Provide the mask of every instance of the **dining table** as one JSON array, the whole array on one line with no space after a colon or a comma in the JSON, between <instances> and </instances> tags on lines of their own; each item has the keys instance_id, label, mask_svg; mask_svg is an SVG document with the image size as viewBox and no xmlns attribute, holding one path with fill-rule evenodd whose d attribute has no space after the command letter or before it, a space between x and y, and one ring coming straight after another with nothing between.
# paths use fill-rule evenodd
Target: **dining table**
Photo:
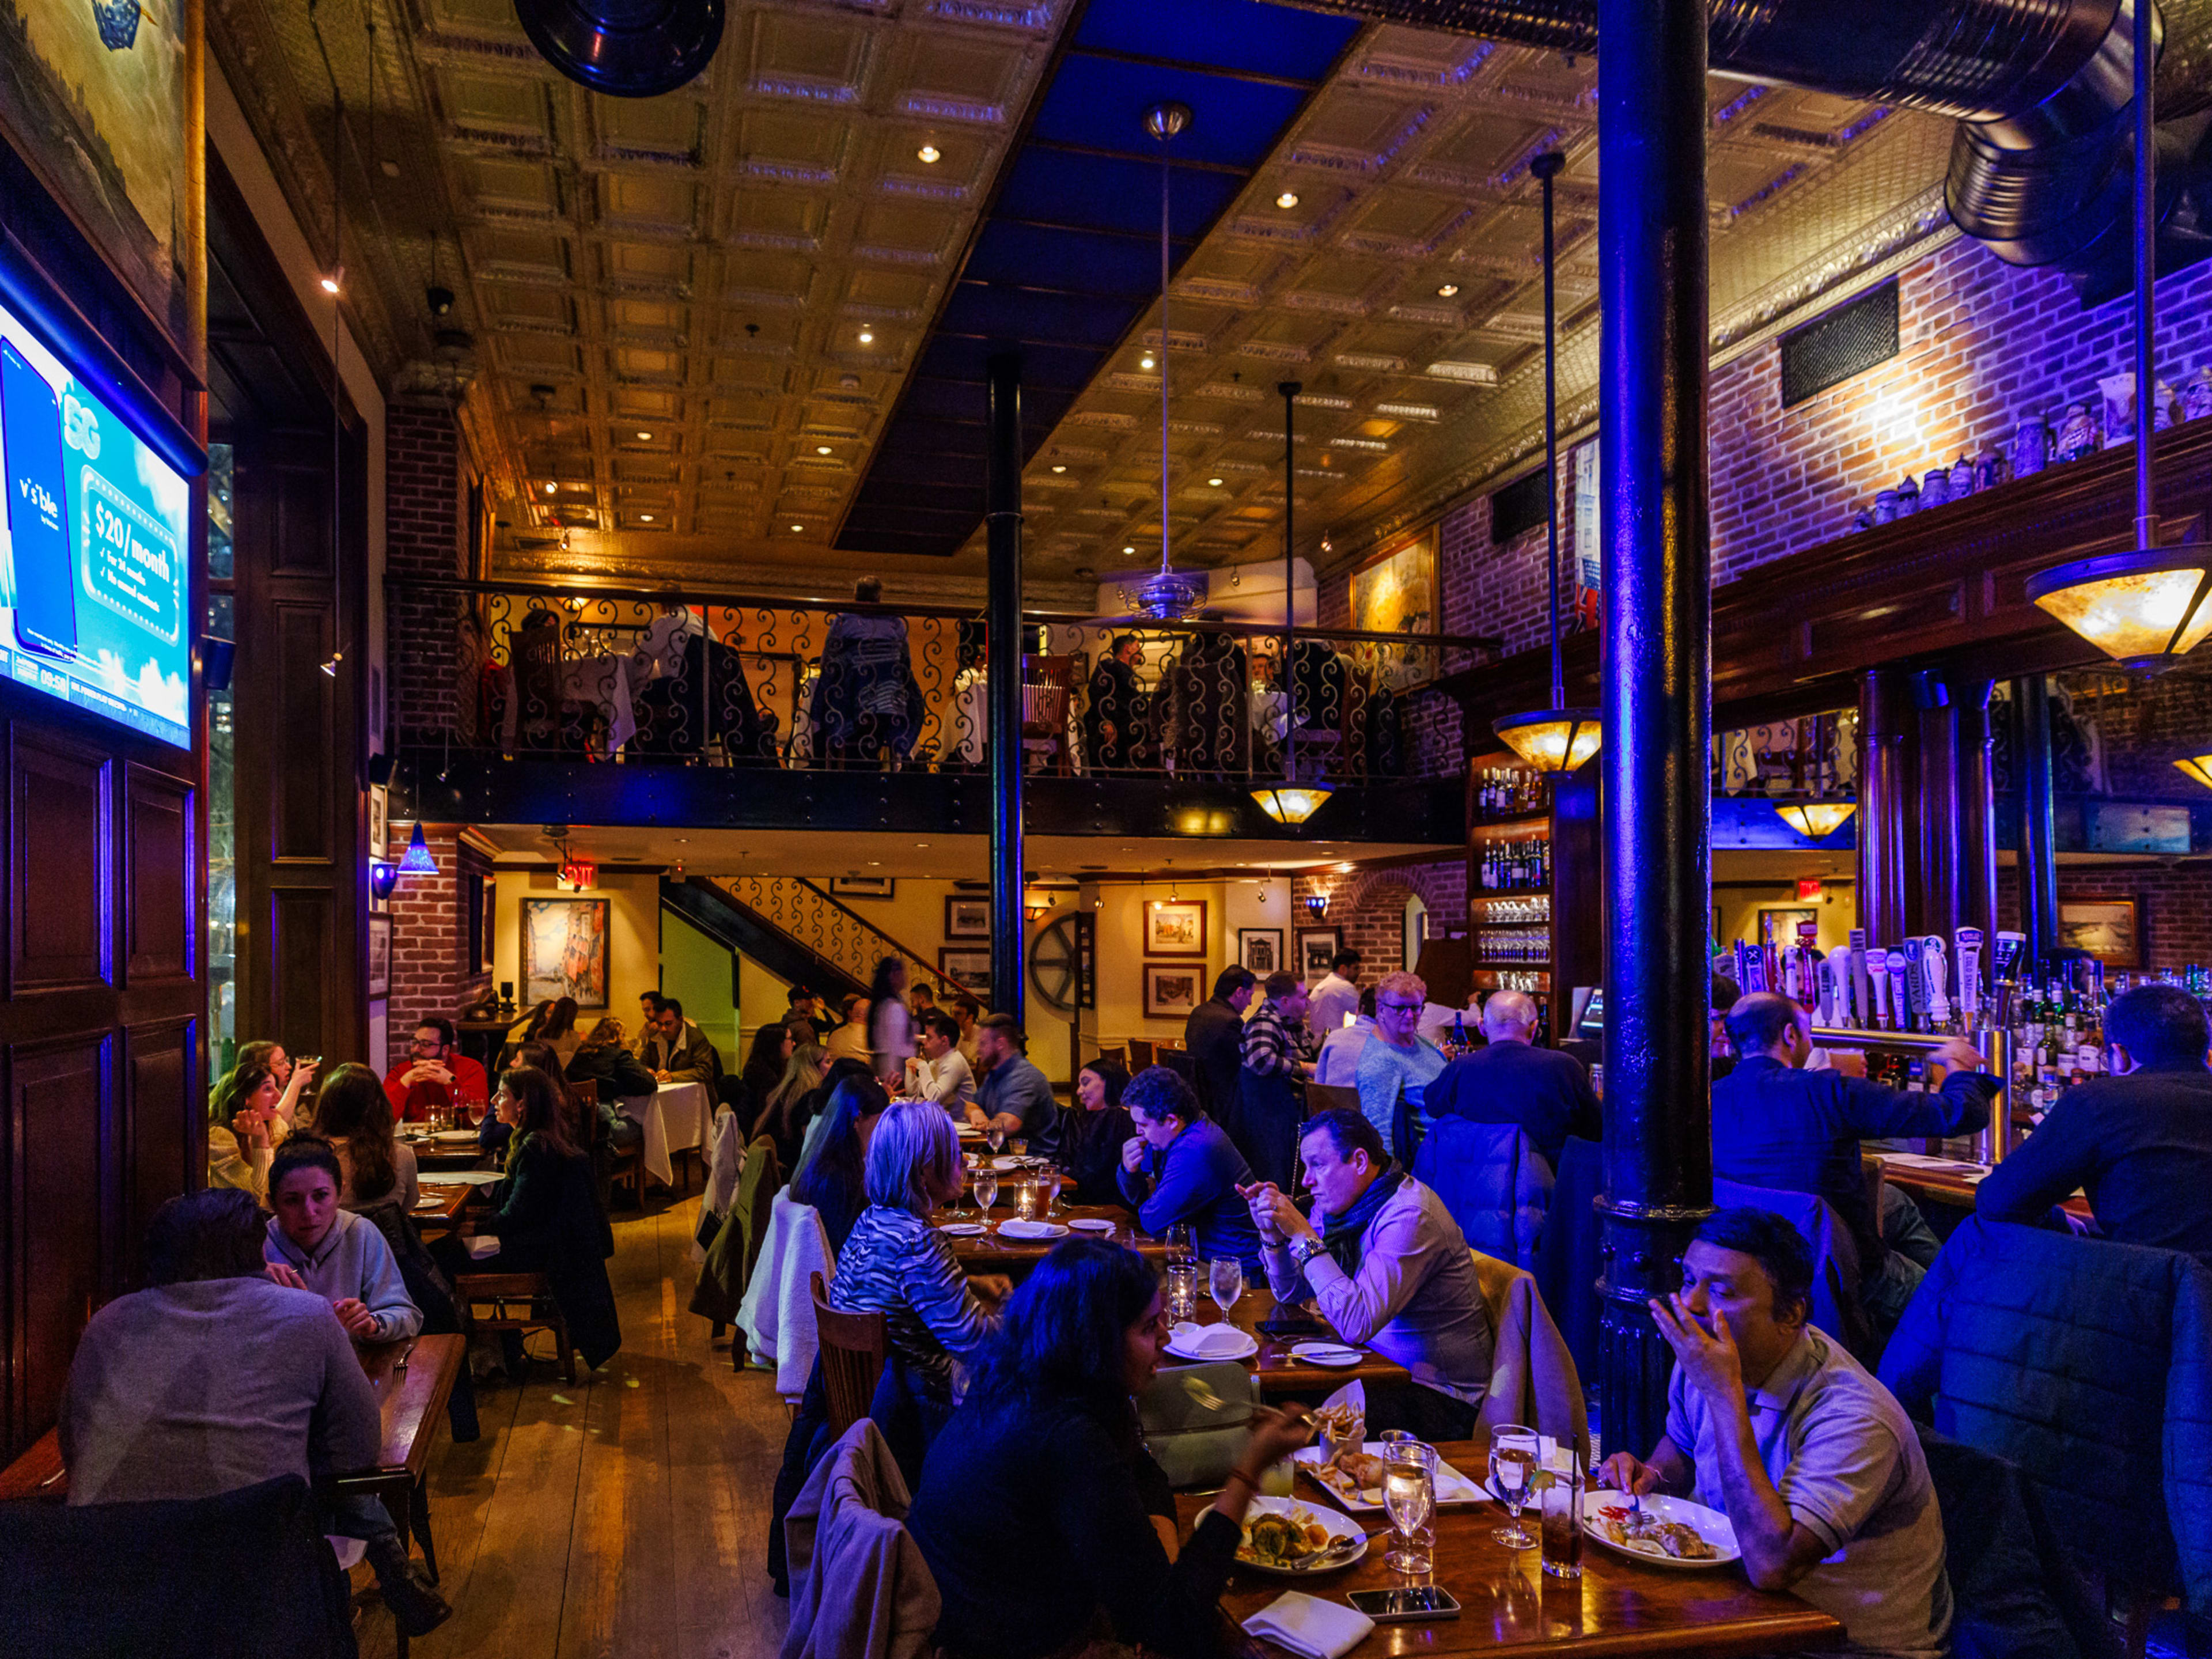
<instances>
[{"instance_id":1,"label":"dining table","mask_svg":"<svg viewBox=\"0 0 2212 1659\"><path fill-rule=\"evenodd\" d=\"M461 1212L476 1188L470 1183L428 1180L418 1181L418 1200L410 1212L419 1232L427 1239L452 1231L458 1224Z\"/></svg>"},{"instance_id":2,"label":"dining table","mask_svg":"<svg viewBox=\"0 0 2212 1659\"><path fill-rule=\"evenodd\" d=\"M673 1189L677 1184L673 1158L677 1152L706 1146L712 1139L715 1103L714 1093L702 1083L690 1081L659 1084L653 1094L617 1097L616 1109L640 1125L643 1133L641 1158L647 1171L665 1186Z\"/></svg>"},{"instance_id":3,"label":"dining table","mask_svg":"<svg viewBox=\"0 0 2212 1659\"><path fill-rule=\"evenodd\" d=\"M1001 1230L1005 1223L1016 1218L1003 1188L998 1203L985 1218L978 1218L971 1194L960 1213L939 1212L935 1218L939 1229L945 1230L962 1270L971 1274L1002 1273L1018 1279L1044 1259L1065 1237L1087 1236L1134 1249L1156 1264L1165 1259L1165 1244L1140 1232L1127 1210L1110 1206L1061 1206L1043 1221L1067 1230L1049 1238L1031 1240L1006 1236ZM1104 1224L1097 1227L1079 1229L1071 1224L1078 1219ZM983 1226L981 1234L968 1234L966 1228Z\"/></svg>"},{"instance_id":4,"label":"dining table","mask_svg":"<svg viewBox=\"0 0 2212 1659\"><path fill-rule=\"evenodd\" d=\"M1231 1573L1221 1606L1239 1625L1290 1590L1342 1605L1350 1591L1391 1589L1430 1582L1449 1591L1462 1605L1458 1616L1431 1621L1377 1624L1348 1654L1346 1659L1384 1659L1513 1653L1587 1659L1678 1651L1717 1659L1836 1647L1844 1640L1842 1624L1792 1594L1755 1589L1738 1563L1692 1570L1642 1564L1585 1539L1581 1578L1565 1581L1543 1573L1537 1548L1514 1550L1493 1540L1506 1517L1503 1506L1487 1499L1471 1504L1441 1506L1433 1513L1432 1571L1415 1578L1386 1566L1389 1523L1382 1511L1361 1510L1350 1518L1374 1536L1362 1558L1340 1569L1291 1577L1239 1565ZM1437 1443L1439 1461L1480 1482L1488 1468L1487 1438ZM1301 1477L1293 1497L1316 1510L1344 1510L1317 1484ZM1208 1493L1178 1495L1178 1521L1186 1530L1214 1499ZM1271 1656L1289 1651L1263 1639L1258 1646Z\"/></svg>"}]
</instances>

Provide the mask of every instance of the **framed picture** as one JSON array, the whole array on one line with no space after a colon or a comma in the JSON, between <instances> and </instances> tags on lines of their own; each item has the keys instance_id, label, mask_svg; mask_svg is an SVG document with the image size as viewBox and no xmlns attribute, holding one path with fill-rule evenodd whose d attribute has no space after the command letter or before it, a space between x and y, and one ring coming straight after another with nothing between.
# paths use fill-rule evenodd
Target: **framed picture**
<instances>
[{"instance_id":1,"label":"framed picture","mask_svg":"<svg viewBox=\"0 0 2212 1659\"><path fill-rule=\"evenodd\" d=\"M368 996L371 999L388 996L390 992L392 932L392 917L387 914L372 914L368 917Z\"/></svg>"},{"instance_id":2,"label":"framed picture","mask_svg":"<svg viewBox=\"0 0 2212 1659\"><path fill-rule=\"evenodd\" d=\"M1795 905L1765 905L1759 907L1758 913L1760 944L1771 944L1778 948L1798 944L1798 924L1806 922L1818 923L1819 913L1814 908Z\"/></svg>"},{"instance_id":3,"label":"framed picture","mask_svg":"<svg viewBox=\"0 0 2212 1659\"><path fill-rule=\"evenodd\" d=\"M482 879L480 946L480 955L477 968L477 972L488 975L493 972L495 968L496 895L495 880L489 877Z\"/></svg>"},{"instance_id":4,"label":"framed picture","mask_svg":"<svg viewBox=\"0 0 2212 1659\"><path fill-rule=\"evenodd\" d=\"M988 949L944 947L939 951L939 970L945 977L980 999L988 1000L992 988L992 955Z\"/></svg>"},{"instance_id":5,"label":"framed picture","mask_svg":"<svg viewBox=\"0 0 2212 1659\"><path fill-rule=\"evenodd\" d=\"M1440 630L1440 609L1437 601L1437 528L1434 525L1389 544L1359 563L1350 576L1352 629L1384 634L1431 635Z\"/></svg>"},{"instance_id":6,"label":"framed picture","mask_svg":"<svg viewBox=\"0 0 2212 1659\"><path fill-rule=\"evenodd\" d=\"M944 936L949 939L988 939L991 936L990 902L988 897L949 895L945 897Z\"/></svg>"},{"instance_id":7,"label":"framed picture","mask_svg":"<svg viewBox=\"0 0 2212 1659\"><path fill-rule=\"evenodd\" d=\"M1282 969L1284 931L1277 928L1239 928L1239 964L1263 978Z\"/></svg>"},{"instance_id":8,"label":"framed picture","mask_svg":"<svg viewBox=\"0 0 2212 1659\"><path fill-rule=\"evenodd\" d=\"M1208 953L1206 901L1164 900L1149 903L1144 912L1143 955L1149 957L1205 958Z\"/></svg>"},{"instance_id":9,"label":"framed picture","mask_svg":"<svg viewBox=\"0 0 2212 1659\"><path fill-rule=\"evenodd\" d=\"M608 1007L610 900L603 898L526 898L520 901L520 996L526 1005L569 996L585 1011Z\"/></svg>"},{"instance_id":10,"label":"framed picture","mask_svg":"<svg viewBox=\"0 0 2212 1659\"><path fill-rule=\"evenodd\" d=\"M843 876L831 878L828 884L832 896L890 899L895 895L895 878Z\"/></svg>"},{"instance_id":11,"label":"framed picture","mask_svg":"<svg viewBox=\"0 0 2212 1659\"><path fill-rule=\"evenodd\" d=\"M2062 898L2058 906L2060 941L2064 946L2083 950L2112 968L2136 968L2143 964L2138 900L2130 897L2101 897L2069 900Z\"/></svg>"},{"instance_id":12,"label":"framed picture","mask_svg":"<svg viewBox=\"0 0 2212 1659\"><path fill-rule=\"evenodd\" d=\"M1297 935L1298 949L1298 973L1303 982L1312 984L1328 975L1332 959L1341 948L1341 931L1339 927L1299 929Z\"/></svg>"},{"instance_id":13,"label":"framed picture","mask_svg":"<svg viewBox=\"0 0 2212 1659\"><path fill-rule=\"evenodd\" d=\"M1194 1011L1201 999L1202 967L1182 963L1146 963L1143 966L1145 1016L1158 1018L1184 1018Z\"/></svg>"},{"instance_id":14,"label":"framed picture","mask_svg":"<svg viewBox=\"0 0 2212 1659\"><path fill-rule=\"evenodd\" d=\"M388 799L388 791L386 787L372 785L368 791L368 856L374 860L382 860L386 854Z\"/></svg>"}]
</instances>

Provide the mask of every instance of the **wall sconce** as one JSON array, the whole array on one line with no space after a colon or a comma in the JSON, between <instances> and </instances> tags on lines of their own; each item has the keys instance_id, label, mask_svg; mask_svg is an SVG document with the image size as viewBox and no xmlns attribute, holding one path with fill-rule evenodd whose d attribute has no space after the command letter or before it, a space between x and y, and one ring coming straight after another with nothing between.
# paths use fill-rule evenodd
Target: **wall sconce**
<instances>
[{"instance_id":1,"label":"wall sconce","mask_svg":"<svg viewBox=\"0 0 2212 1659\"><path fill-rule=\"evenodd\" d=\"M398 866L399 872L409 874L437 874L438 868L428 849L422 823L418 821L414 824L409 846Z\"/></svg>"},{"instance_id":2,"label":"wall sconce","mask_svg":"<svg viewBox=\"0 0 2212 1659\"><path fill-rule=\"evenodd\" d=\"M369 883L372 896L380 901L387 900L398 884L399 869L397 865L381 860L371 860L369 871Z\"/></svg>"},{"instance_id":3,"label":"wall sconce","mask_svg":"<svg viewBox=\"0 0 2212 1659\"><path fill-rule=\"evenodd\" d=\"M1325 915L1329 902L1328 892L1317 890L1305 896L1303 902L1312 916L1318 921Z\"/></svg>"},{"instance_id":4,"label":"wall sconce","mask_svg":"<svg viewBox=\"0 0 2212 1659\"><path fill-rule=\"evenodd\" d=\"M1052 900L1049 894L1040 889L1032 888L1024 890L1023 903L1025 915L1030 925L1037 924L1052 907Z\"/></svg>"}]
</instances>

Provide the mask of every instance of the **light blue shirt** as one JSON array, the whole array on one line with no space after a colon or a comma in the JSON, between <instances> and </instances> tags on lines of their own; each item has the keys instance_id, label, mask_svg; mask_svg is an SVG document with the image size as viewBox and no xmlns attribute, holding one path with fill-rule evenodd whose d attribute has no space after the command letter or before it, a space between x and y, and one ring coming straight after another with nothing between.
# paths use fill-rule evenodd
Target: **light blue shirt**
<instances>
[{"instance_id":1,"label":"light blue shirt","mask_svg":"<svg viewBox=\"0 0 2212 1659\"><path fill-rule=\"evenodd\" d=\"M1417 1036L1409 1048L1399 1048L1385 1039L1378 1027L1361 1048L1354 1077L1362 1110L1395 1155L1410 1165L1411 1149L1396 1146L1392 1131L1396 1106L1401 1092L1423 1127L1427 1122L1422 1110L1425 1089L1444 1068L1446 1059L1437 1047Z\"/></svg>"}]
</instances>

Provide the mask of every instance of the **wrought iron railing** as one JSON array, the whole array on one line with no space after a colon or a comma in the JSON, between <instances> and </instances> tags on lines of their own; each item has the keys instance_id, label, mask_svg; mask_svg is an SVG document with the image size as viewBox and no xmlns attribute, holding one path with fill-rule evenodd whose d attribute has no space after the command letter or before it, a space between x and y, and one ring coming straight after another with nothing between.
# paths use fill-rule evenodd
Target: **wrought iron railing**
<instances>
[{"instance_id":1,"label":"wrought iron railing","mask_svg":"<svg viewBox=\"0 0 2212 1659\"><path fill-rule=\"evenodd\" d=\"M392 580L387 585L393 701L402 739L521 756L655 763L818 769L981 769L987 738L984 622L975 609L522 584ZM1283 775L1287 744L1301 776L1339 782L1458 772L1457 705L1433 683L1495 649L1487 637L1271 627L1237 619L1147 624L1030 612L1025 617L1024 745L1030 768L1067 775L1168 774L1235 779Z\"/></svg>"},{"instance_id":2,"label":"wrought iron railing","mask_svg":"<svg viewBox=\"0 0 2212 1659\"><path fill-rule=\"evenodd\" d=\"M711 878L714 885L809 950L866 986L871 982L880 960L895 956L907 963L909 986L926 983L942 998L956 995L963 989L915 951L863 918L815 884L802 878L781 877Z\"/></svg>"}]
</instances>

